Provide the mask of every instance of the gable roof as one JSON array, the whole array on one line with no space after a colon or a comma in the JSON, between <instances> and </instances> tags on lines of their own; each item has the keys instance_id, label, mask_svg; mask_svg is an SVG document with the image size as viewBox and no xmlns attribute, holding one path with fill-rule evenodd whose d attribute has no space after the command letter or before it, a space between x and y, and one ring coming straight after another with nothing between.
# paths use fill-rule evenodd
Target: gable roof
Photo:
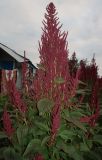
<instances>
[{"instance_id":1,"label":"gable roof","mask_svg":"<svg viewBox=\"0 0 102 160\"><path fill-rule=\"evenodd\" d=\"M12 49L1 43L0 44L0 48L4 50L6 52L18 62L20 62L18 63L24 62L24 57L22 56ZM32 66L33 67L36 69L36 68L29 59L26 58L26 59Z\"/></svg>"},{"instance_id":2,"label":"gable roof","mask_svg":"<svg viewBox=\"0 0 102 160\"><path fill-rule=\"evenodd\" d=\"M10 48L5 45L1 43L0 44L0 48L4 50L6 52L17 61L20 62L24 62L24 57L20 55L16 52Z\"/></svg>"}]
</instances>

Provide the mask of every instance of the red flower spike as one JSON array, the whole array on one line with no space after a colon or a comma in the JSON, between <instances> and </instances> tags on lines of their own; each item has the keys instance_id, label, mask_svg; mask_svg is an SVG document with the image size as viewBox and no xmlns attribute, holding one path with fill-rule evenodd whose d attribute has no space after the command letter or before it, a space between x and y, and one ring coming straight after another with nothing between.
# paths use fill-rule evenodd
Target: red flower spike
<instances>
[{"instance_id":1,"label":"red flower spike","mask_svg":"<svg viewBox=\"0 0 102 160\"><path fill-rule=\"evenodd\" d=\"M53 109L52 116L52 126L51 131L53 135L56 135L60 126L60 102L58 99L58 101L55 105Z\"/></svg>"},{"instance_id":2,"label":"red flower spike","mask_svg":"<svg viewBox=\"0 0 102 160\"><path fill-rule=\"evenodd\" d=\"M14 129L13 129L11 120L9 114L6 109L4 109L3 118L2 116L3 120L3 124L5 132L9 138L10 137L11 137L14 131Z\"/></svg>"},{"instance_id":3,"label":"red flower spike","mask_svg":"<svg viewBox=\"0 0 102 160\"><path fill-rule=\"evenodd\" d=\"M90 116L86 116L81 118L80 121L83 122L87 123L91 126L94 127L96 123L97 119L98 121L99 116L100 112L99 114L100 110L98 99L98 97L99 85L97 80L93 88L92 93L90 107L90 109L93 110L91 111L95 113Z\"/></svg>"},{"instance_id":4,"label":"red flower spike","mask_svg":"<svg viewBox=\"0 0 102 160\"><path fill-rule=\"evenodd\" d=\"M36 73L33 84L34 87L35 97L38 100L44 97L46 97L53 100L55 104L51 116L52 114L52 120L51 131L52 137L56 135L58 130L60 126L60 117L61 107L62 103L67 106L68 106L68 102L69 98L75 95L76 87L77 89L78 79L78 74L74 77L71 76L69 71L68 54L67 45L67 41L66 41L68 33L62 32L60 30L62 26L63 25L59 25L59 19L57 16L56 9L53 3L51 3L46 7L47 12L45 15L45 19L43 22L44 27L42 28L43 32L41 39L41 42L39 43L40 63L39 67ZM61 84L58 80L57 84L56 79L62 79L62 80Z\"/></svg>"}]
</instances>

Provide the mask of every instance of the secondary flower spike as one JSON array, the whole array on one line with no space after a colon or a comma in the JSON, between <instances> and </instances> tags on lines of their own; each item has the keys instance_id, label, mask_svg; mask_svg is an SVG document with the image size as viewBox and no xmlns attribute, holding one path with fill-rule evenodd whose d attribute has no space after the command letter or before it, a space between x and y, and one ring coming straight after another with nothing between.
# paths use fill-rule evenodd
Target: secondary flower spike
<instances>
[{"instance_id":1,"label":"secondary flower spike","mask_svg":"<svg viewBox=\"0 0 102 160\"><path fill-rule=\"evenodd\" d=\"M94 127L95 126L100 114L100 109L98 96L99 86L98 82L97 80L93 88L91 97L90 108L93 113L92 115L83 117L79 120L82 122L86 122L87 123L92 127Z\"/></svg>"},{"instance_id":2,"label":"secondary flower spike","mask_svg":"<svg viewBox=\"0 0 102 160\"><path fill-rule=\"evenodd\" d=\"M22 113L25 113L27 110L27 106L26 105L21 98L21 96L20 92L16 87L15 81L12 79L11 75L11 71L9 71L8 74L8 79L6 79L6 84L7 92L11 102L15 107L16 108Z\"/></svg>"},{"instance_id":3,"label":"secondary flower spike","mask_svg":"<svg viewBox=\"0 0 102 160\"><path fill-rule=\"evenodd\" d=\"M3 118L2 116L3 121L3 125L5 132L9 138L10 137L11 137L14 131L14 129L13 129L11 120L9 114L6 109L4 109Z\"/></svg>"}]
</instances>

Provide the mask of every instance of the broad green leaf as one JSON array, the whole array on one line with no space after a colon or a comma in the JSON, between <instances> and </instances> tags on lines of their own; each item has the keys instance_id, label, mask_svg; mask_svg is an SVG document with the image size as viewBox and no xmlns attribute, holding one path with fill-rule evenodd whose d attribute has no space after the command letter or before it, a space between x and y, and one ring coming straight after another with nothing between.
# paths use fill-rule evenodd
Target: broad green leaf
<instances>
[{"instance_id":1,"label":"broad green leaf","mask_svg":"<svg viewBox=\"0 0 102 160\"><path fill-rule=\"evenodd\" d=\"M59 135L62 139L66 140L74 138L72 137L76 135L75 134L73 131L67 130L63 130L63 131L59 133Z\"/></svg>"},{"instance_id":2,"label":"broad green leaf","mask_svg":"<svg viewBox=\"0 0 102 160\"><path fill-rule=\"evenodd\" d=\"M68 147L67 145L67 150L63 150L67 153L68 153L69 157L73 158L75 160L84 160L81 154L80 155L80 151L79 153L78 151L73 145L69 145Z\"/></svg>"},{"instance_id":3,"label":"broad green leaf","mask_svg":"<svg viewBox=\"0 0 102 160\"><path fill-rule=\"evenodd\" d=\"M31 132L34 137L37 136L42 136L43 134L43 137L46 133L46 132L38 128L39 127L35 128L33 127L31 130Z\"/></svg>"},{"instance_id":4,"label":"broad green leaf","mask_svg":"<svg viewBox=\"0 0 102 160\"><path fill-rule=\"evenodd\" d=\"M64 147L67 148L67 144L63 141L64 140L59 137L56 137L56 147L59 151L60 150Z\"/></svg>"},{"instance_id":5,"label":"broad green leaf","mask_svg":"<svg viewBox=\"0 0 102 160\"><path fill-rule=\"evenodd\" d=\"M39 122L35 121L35 126L36 124L38 128L46 132L49 132L50 130L50 129L47 124L42 123L44 122Z\"/></svg>"},{"instance_id":6,"label":"broad green leaf","mask_svg":"<svg viewBox=\"0 0 102 160\"><path fill-rule=\"evenodd\" d=\"M62 116L65 120L66 119L70 117L70 113L68 109L63 109Z\"/></svg>"},{"instance_id":7,"label":"broad green leaf","mask_svg":"<svg viewBox=\"0 0 102 160\"><path fill-rule=\"evenodd\" d=\"M20 145L24 145L25 142L27 137L28 131L28 127L26 126L19 126L21 127L17 128L17 138Z\"/></svg>"},{"instance_id":8,"label":"broad green leaf","mask_svg":"<svg viewBox=\"0 0 102 160\"><path fill-rule=\"evenodd\" d=\"M0 139L7 138L7 136L4 132L0 131Z\"/></svg>"},{"instance_id":9,"label":"broad green leaf","mask_svg":"<svg viewBox=\"0 0 102 160\"><path fill-rule=\"evenodd\" d=\"M66 148L64 144L63 148L64 146L64 151L70 155L70 156L74 154L73 153L77 152L76 151L75 147L72 145L67 145ZM66 151L66 149L67 149L67 150Z\"/></svg>"},{"instance_id":10,"label":"broad green leaf","mask_svg":"<svg viewBox=\"0 0 102 160\"><path fill-rule=\"evenodd\" d=\"M65 153L61 151L60 150L60 155L63 160L67 160L68 159L69 160L68 157L69 156Z\"/></svg>"},{"instance_id":11,"label":"broad green leaf","mask_svg":"<svg viewBox=\"0 0 102 160\"><path fill-rule=\"evenodd\" d=\"M38 139L32 139L27 146L23 155L24 157L32 153L34 153L34 151L38 150L39 152L41 145L41 141Z\"/></svg>"},{"instance_id":12,"label":"broad green leaf","mask_svg":"<svg viewBox=\"0 0 102 160\"><path fill-rule=\"evenodd\" d=\"M71 118L69 118L68 121L72 123L79 128L86 132L87 131L83 124L78 120Z\"/></svg>"},{"instance_id":13,"label":"broad green leaf","mask_svg":"<svg viewBox=\"0 0 102 160\"><path fill-rule=\"evenodd\" d=\"M36 113L37 115L38 109L36 107L32 108L33 107L29 107L28 113L27 117L28 115L28 119L33 121L35 117Z\"/></svg>"},{"instance_id":14,"label":"broad green leaf","mask_svg":"<svg viewBox=\"0 0 102 160\"><path fill-rule=\"evenodd\" d=\"M74 153L70 155L69 153L70 158L71 157L75 160L84 160L83 155L82 157L81 152L76 152L78 151L74 152Z\"/></svg>"},{"instance_id":15,"label":"broad green leaf","mask_svg":"<svg viewBox=\"0 0 102 160\"><path fill-rule=\"evenodd\" d=\"M44 159L44 160L48 160L49 158L49 148L48 147L43 145L44 146L41 146L40 150L39 148L39 153L41 153L43 155Z\"/></svg>"},{"instance_id":16,"label":"broad green leaf","mask_svg":"<svg viewBox=\"0 0 102 160\"><path fill-rule=\"evenodd\" d=\"M86 143L87 144L89 149L91 149L93 145L92 140L88 140L87 138Z\"/></svg>"},{"instance_id":17,"label":"broad green leaf","mask_svg":"<svg viewBox=\"0 0 102 160\"><path fill-rule=\"evenodd\" d=\"M4 154L4 151L8 148L6 147L2 147L2 149L0 145L0 160L2 159L3 160L4 156L3 152Z\"/></svg>"},{"instance_id":18,"label":"broad green leaf","mask_svg":"<svg viewBox=\"0 0 102 160\"><path fill-rule=\"evenodd\" d=\"M51 136L48 136L44 137L41 143L41 146L45 145L48 141L50 137Z\"/></svg>"},{"instance_id":19,"label":"broad green leaf","mask_svg":"<svg viewBox=\"0 0 102 160\"><path fill-rule=\"evenodd\" d=\"M79 116L79 118L83 116L84 116L84 114L76 110L77 111L70 112L69 115L74 118L78 118Z\"/></svg>"},{"instance_id":20,"label":"broad green leaf","mask_svg":"<svg viewBox=\"0 0 102 160\"><path fill-rule=\"evenodd\" d=\"M74 118L69 117L68 113L69 114L70 113L66 110L64 110L62 114L62 117L69 122L70 122L79 128L86 132L87 131L83 124L78 120Z\"/></svg>"},{"instance_id":21,"label":"broad green leaf","mask_svg":"<svg viewBox=\"0 0 102 160\"><path fill-rule=\"evenodd\" d=\"M80 143L80 151L86 152L90 151L90 150L87 144L85 143Z\"/></svg>"},{"instance_id":22,"label":"broad green leaf","mask_svg":"<svg viewBox=\"0 0 102 160\"><path fill-rule=\"evenodd\" d=\"M57 146L55 146L59 149L64 151L67 155L75 160L83 160L83 157L82 156L74 146L75 145L69 145L63 142L64 141L59 141L58 143L57 141ZM59 152L60 152L60 151L59 150Z\"/></svg>"},{"instance_id":23,"label":"broad green leaf","mask_svg":"<svg viewBox=\"0 0 102 160\"><path fill-rule=\"evenodd\" d=\"M56 77L54 80L55 83L57 84L61 84L65 83L65 82L64 78L60 77Z\"/></svg>"},{"instance_id":24,"label":"broad green leaf","mask_svg":"<svg viewBox=\"0 0 102 160\"><path fill-rule=\"evenodd\" d=\"M18 153L17 154L13 148L7 147L9 148L5 149L4 153L3 151L4 157L4 159L7 160L21 160L22 159L20 155Z\"/></svg>"},{"instance_id":25,"label":"broad green leaf","mask_svg":"<svg viewBox=\"0 0 102 160\"><path fill-rule=\"evenodd\" d=\"M83 124L78 120L74 118L67 117L66 119L67 121L72 123L79 128L86 132L87 131Z\"/></svg>"},{"instance_id":26,"label":"broad green leaf","mask_svg":"<svg viewBox=\"0 0 102 160\"><path fill-rule=\"evenodd\" d=\"M44 115L46 113L50 113L53 106L54 106L54 102L53 101L48 99L49 98L42 98L44 99L40 99L38 102L37 106L39 111L39 115Z\"/></svg>"},{"instance_id":27,"label":"broad green leaf","mask_svg":"<svg viewBox=\"0 0 102 160\"><path fill-rule=\"evenodd\" d=\"M53 147L53 151L52 155L54 158L57 151L58 153L58 149L55 147Z\"/></svg>"},{"instance_id":28,"label":"broad green leaf","mask_svg":"<svg viewBox=\"0 0 102 160\"><path fill-rule=\"evenodd\" d=\"M102 145L102 135L96 135L93 137L93 141L98 143Z\"/></svg>"},{"instance_id":29,"label":"broad green leaf","mask_svg":"<svg viewBox=\"0 0 102 160\"><path fill-rule=\"evenodd\" d=\"M99 154L92 151L88 152L86 152L85 159L86 160L102 160L102 158Z\"/></svg>"},{"instance_id":30,"label":"broad green leaf","mask_svg":"<svg viewBox=\"0 0 102 160\"><path fill-rule=\"evenodd\" d=\"M55 158L57 158L55 160L57 159L58 160L60 159L60 154L56 148L56 150L54 149L53 151L52 160Z\"/></svg>"}]
</instances>

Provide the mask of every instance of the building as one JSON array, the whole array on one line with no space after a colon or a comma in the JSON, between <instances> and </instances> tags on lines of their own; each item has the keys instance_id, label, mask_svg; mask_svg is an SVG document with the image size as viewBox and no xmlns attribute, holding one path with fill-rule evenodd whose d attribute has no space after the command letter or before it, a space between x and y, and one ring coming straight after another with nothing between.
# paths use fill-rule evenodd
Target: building
<instances>
[{"instance_id":1,"label":"building","mask_svg":"<svg viewBox=\"0 0 102 160\"><path fill-rule=\"evenodd\" d=\"M17 77L16 84L17 88L21 88L22 86L22 63L23 63L25 58L10 48L5 45L1 43L0 44L0 89L1 91L1 86L2 78L3 74L2 76L2 70L7 70L5 71L11 70L15 70L13 69L17 70ZM36 68L29 59L26 58L26 59L28 66L29 69L34 75Z\"/></svg>"}]
</instances>

